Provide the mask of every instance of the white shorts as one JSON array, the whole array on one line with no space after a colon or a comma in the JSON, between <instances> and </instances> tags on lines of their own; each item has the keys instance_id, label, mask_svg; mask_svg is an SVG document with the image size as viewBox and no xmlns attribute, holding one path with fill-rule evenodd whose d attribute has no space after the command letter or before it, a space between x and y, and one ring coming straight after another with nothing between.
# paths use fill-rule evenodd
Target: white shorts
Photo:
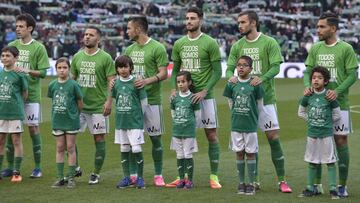
<instances>
[{"instance_id":1,"label":"white shorts","mask_svg":"<svg viewBox=\"0 0 360 203\"><path fill-rule=\"evenodd\" d=\"M342 110L341 113L341 117L338 121L334 122L334 126L333 131L334 135L348 135L352 132L352 128L350 114L348 110Z\"/></svg>"},{"instance_id":2,"label":"white shorts","mask_svg":"<svg viewBox=\"0 0 360 203\"><path fill-rule=\"evenodd\" d=\"M147 132L149 136L156 136L164 134L165 131L164 124L163 112L162 105L147 105L144 116L144 128L146 132Z\"/></svg>"},{"instance_id":3,"label":"white shorts","mask_svg":"<svg viewBox=\"0 0 360 203\"><path fill-rule=\"evenodd\" d=\"M81 113L80 116L80 132L85 132L87 126L92 135L103 134L105 134L109 132L109 120L108 116L103 116L103 114L97 114Z\"/></svg>"},{"instance_id":4,"label":"white shorts","mask_svg":"<svg viewBox=\"0 0 360 203\"><path fill-rule=\"evenodd\" d=\"M319 138L315 138L307 137L307 141L305 154L304 159L307 162L315 164L322 164L335 163L337 160L336 148L334 142L335 144L333 137L331 136L332 137Z\"/></svg>"},{"instance_id":5,"label":"white shorts","mask_svg":"<svg viewBox=\"0 0 360 203\"><path fill-rule=\"evenodd\" d=\"M274 104L270 104L268 105L264 105L263 111L259 112L259 123L258 125L260 129L264 132L272 130L276 130L280 129L278 120L277 113L276 105Z\"/></svg>"},{"instance_id":6,"label":"white shorts","mask_svg":"<svg viewBox=\"0 0 360 203\"><path fill-rule=\"evenodd\" d=\"M38 103L25 103L24 110L25 108L25 117L24 124L28 125L29 126L39 126L39 123L40 125L42 118L41 120L41 115L40 104Z\"/></svg>"},{"instance_id":7,"label":"white shorts","mask_svg":"<svg viewBox=\"0 0 360 203\"><path fill-rule=\"evenodd\" d=\"M231 135L230 140L229 147L232 151L237 152L244 151L244 149L246 153L257 153L259 148L258 143L258 139L257 134L256 132L250 133L241 133L233 131L231 131Z\"/></svg>"},{"instance_id":8,"label":"white shorts","mask_svg":"<svg viewBox=\"0 0 360 203\"><path fill-rule=\"evenodd\" d=\"M197 128L204 128L213 129L219 127L218 125L217 112L217 107L215 99L205 99L200 102L201 119L201 123L199 127L198 125Z\"/></svg>"},{"instance_id":9,"label":"white shorts","mask_svg":"<svg viewBox=\"0 0 360 203\"><path fill-rule=\"evenodd\" d=\"M22 133L23 131L22 121L20 120L0 120L0 133Z\"/></svg>"},{"instance_id":10,"label":"white shorts","mask_svg":"<svg viewBox=\"0 0 360 203\"><path fill-rule=\"evenodd\" d=\"M175 150L177 155L177 159L188 159L193 157L192 154L196 152L198 152L198 147L197 143L196 138L179 138L173 137L171 141L170 148L171 150Z\"/></svg>"},{"instance_id":11,"label":"white shorts","mask_svg":"<svg viewBox=\"0 0 360 203\"><path fill-rule=\"evenodd\" d=\"M115 139L114 143L117 144L127 144L132 146L136 145L140 145L145 143L144 140L144 130L140 129L139 129L119 130L115 129Z\"/></svg>"},{"instance_id":12,"label":"white shorts","mask_svg":"<svg viewBox=\"0 0 360 203\"><path fill-rule=\"evenodd\" d=\"M78 130L70 131L57 130L53 130L52 133L54 136L59 136L67 134L75 135L76 134L79 132Z\"/></svg>"}]
</instances>

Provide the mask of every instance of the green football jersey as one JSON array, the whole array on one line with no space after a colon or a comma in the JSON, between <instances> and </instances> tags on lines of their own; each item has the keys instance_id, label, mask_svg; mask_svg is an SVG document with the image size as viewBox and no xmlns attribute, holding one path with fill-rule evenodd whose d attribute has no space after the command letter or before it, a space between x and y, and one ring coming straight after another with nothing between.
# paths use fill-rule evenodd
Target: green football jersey
<instances>
[{"instance_id":1,"label":"green football jersey","mask_svg":"<svg viewBox=\"0 0 360 203\"><path fill-rule=\"evenodd\" d=\"M307 120L308 128L307 133L309 137L321 138L324 137L333 136L333 126L332 113L332 109L339 107L337 100L330 102L326 99L326 91L320 93L315 93L309 96L304 96L301 100L301 106L306 107L307 111L308 122Z\"/></svg>"},{"instance_id":2,"label":"green football jersey","mask_svg":"<svg viewBox=\"0 0 360 203\"><path fill-rule=\"evenodd\" d=\"M82 90L84 98L84 105L83 112L88 113L103 113L103 106L108 96L108 85L107 78L116 74L114 63L110 55L103 50L99 49L97 52L92 55L86 54L84 50L80 50L77 54L75 54L71 64L71 72L76 79Z\"/></svg>"},{"instance_id":3,"label":"green football jersey","mask_svg":"<svg viewBox=\"0 0 360 203\"><path fill-rule=\"evenodd\" d=\"M258 76L263 79L262 86L265 92L264 103L265 105L269 104L273 104L276 102L275 87L275 82L274 78L272 78L265 80L261 77L271 70L272 65L277 64L281 64L283 61L280 48L276 40L271 37L265 35L261 33L258 38L252 41L247 40L246 37L244 37L237 41L231 48L227 63L227 67L226 76L228 78L232 77L236 68L237 59L243 55L247 55L253 59L253 69L251 74Z\"/></svg>"},{"instance_id":4,"label":"green football jersey","mask_svg":"<svg viewBox=\"0 0 360 203\"><path fill-rule=\"evenodd\" d=\"M232 99L233 105L231 111L231 130L237 132L244 133L257 132L258 122L258 100L264 98L264 91L261 85L255 86L255 87L250 85L250 79L246 81L239 81L235 84L228 82L224 89L223 96Z\"/></svg>"},{"instance_id":5,"label":"green football jersey","mask_svg":"<svg viewBox=\"0 0 360 203\"><path fill-rule=\"evenodd\" d=\"M19 50L19 54L18 59L16 63L16 66L21 68L39 71L48 69L50 66L48 57L47 52L43 44L35 40L33 40L27 44L23 44L19 39L8 44L8 46L15 46ZM29 90L27 102L34 103L40 103L41 97L40 77L27 76L29 86L28 90Z\"/></svg>"},{"instance_id":6,"label":"green football jersey","mask_svg":"<svg viewBox=\"0 0 360 203\"><path fill-rule=\"evenodd\" d=\"M194 39L189 38L188 36L184 36L176 41L173 47L172 56L173 61L181 64L180 70L185 71L189 71L193 80L195 88L195 93L202 91L206 86L210 79L213 73L212 62L219 62L221 59L220 52L218 44L215 39L204 33L201 34L201 35ZM209 88L207 96L206 95L205 99L213 98L213 90Z\"/></svg>"},{"instance_id":7,"label":"green football jersey","mask_svg":"<svg viewBox=\"0 0 360 203\"><path fill-rule=\"evenodd\" d=\"M171 101L171 108L174 112L174 116L172 120L173 127L173 131L172 135L175 137L182 138L191 137L195 137L196 133L196 124L195 111L200 110L200 108L199 104L194 104L191 99L192 93L186 96L179 95L178 91L175 96Z\"/></svg>"},{"instance_id":8,"label":"green football jersey","mask_svg":"<svg viewBox=\"0 0 360 203\"><path fill-rule=\"evenodd\" d=\"M150 38L146 44L142 45L135 42L125 50L125 55L128 55L132 60L134 64L134 69L132 73L135 77L140 76L144 78L154 77L159 71L159 67L167 67L169 63L167 53L164 46L156 40ZM162 87L161 82L157 83L153 83L145 86L145 88L148 98L148 103L152 105L161 105L162 95L161 91Z\"/></svg>"},{"instance_id":9,"label":"green football jersey","mask_svg":"<svg viewBox=\"0 0 360 203\"><path fill-rule=\"evenodd\" d=\"M28 82L25 75L21 73L17 73L13 71L9 71L4 69L0 73L0 120L24 120L24 107L23 92L26 92L28 89Z\"/></svg>"},{"instance_id":10,"label":"green football jersey","mask_svg":"<svg viewBox=\"0 0 360 203\"><path fill-rule=\"evenodd\" d=\"M312 46L310 50L307 58L304 64L307 66L307 70L304 74L304 85L309 88L310 84L309 76L312 68L316 66L322 66L328 69L331 75L331 78L327 88L332 90L337 89L340 85L344 83L349 74L349 71L358 69L358 64L357 60L356 55L351 45L343 41L338 41L334 46L330 46L326 45L324 41L321 41L316 43ZM337 98L340 104L340 109L349 109L349 100L348 98L349 88L346 88L344 91L339 93Z\"/></svg>"},{"instance_id":11,"label":"green football jersey","mask_svg":"<svg viewBox=\"0 0 360 203\"><path fill-rule=\"evenodd\" d=\"M80 121L79 117L80 113L77 101L82 99L83 95L80 87L76 81L70 79L63 83L59 83L57 79L52 81L49 85L48 92L48 97L52 99L52 130L72 131L80 129Z\"/></svg>"},{"instance_id":12,"label":"green football jersey","mask_svg":"<svg viewBox=\"0 0 360 203\"><path fill-rule=\"evenodd\" d=\"M123 129L121 130L130 129L144 129L143 122L144 124L144 119L142 110L141 101L147 97L146 92L143 88L138 90L134 85L135 76L128 80L117 79L114 86L112 90L112 97L116 99L116 129Z\"/></svg>"}]
</instances>

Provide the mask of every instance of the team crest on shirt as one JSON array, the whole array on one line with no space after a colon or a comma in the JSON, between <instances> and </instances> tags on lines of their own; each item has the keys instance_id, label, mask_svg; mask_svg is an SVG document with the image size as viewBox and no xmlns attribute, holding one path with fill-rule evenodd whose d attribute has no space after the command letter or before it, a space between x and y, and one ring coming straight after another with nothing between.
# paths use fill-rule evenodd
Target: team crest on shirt
<instances>
[{"instance_id":1,"label":"team crest on shirt","mask_svg":"<svg viewBox=\"0 0 360 203\"><path fill-rule=\"evenodd\" d=\"M11 99L11 95L13 90L13 86L11 82L11 81L8 80L7 77L4 77L4 79L0 84L0 100L5 101L9 101L7 100Z\"/></svg>"}]
</instances>

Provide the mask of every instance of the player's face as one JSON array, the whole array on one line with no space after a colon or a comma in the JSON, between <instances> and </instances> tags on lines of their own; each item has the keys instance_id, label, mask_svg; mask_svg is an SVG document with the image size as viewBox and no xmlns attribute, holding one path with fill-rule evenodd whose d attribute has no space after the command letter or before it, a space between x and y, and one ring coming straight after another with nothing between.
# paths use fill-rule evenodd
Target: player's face
<instances>
[{"instance_id":1,"label":"player's face","mask_svg":"<svg viewBox=\"0 0 360 203\"><path fill-rule=\"evenodd\" d=\"M31 32L33 29L33 27L31 26L27 27L27 25L26 21L19 20L21 21L16 21L16 33L18 38L23 39L29 36L31 36Z\"/></svg>"},{"instance_id":2,"label":"player's face","mask_svg":"<svg viewBox=\"0 0 360 203\"><path fill-rule=\"evenodd\" d=\"M241 15L243 16L239 16L237 20L239 29L241 35L244 36L248 35L252 30L254 26L255 22L250 22L250 21L247 15Z\"/></svg>"},{"instance_id":3,"label":"player's face","mask_svg":"<svg viewBox=\"0 0 360 203\"><path fill-rule=\"evenodd\" d=\"M138 39L139 35L139 28L136 27L135 22L134 24L131 20L129 23L128 21L127 27L127 31L126 31L128 36L131 40L136 41Z\"/></svg>"},{"instance_id":4,"label":"player's face","mask_svg":"<svg viewBox=\"0 0 360 203\"><path fill-rule=\"evenodd\" d=\"M311 79L312 83L312 87L316 89L317 90L322 90L324 87L326 83L325 84L325 80L323 76L320 72L314 72Z\"/></svg>"},{"instance_id":5,"label":"player's face","mask_svg":"<svg viewBox=\"0 0 360 203\"><path fill-rule=\"evenodd\" d=\"M11 52L7 51L3 52L1 54L1 62L3 63L4 67L12 67L15 63L17 58L15 57L14 56Z\"/></svg>"},{"instance_id":6,"label":"player's face","mask_svg":"<svg viewBox=\"0 0 360 203\"><path fill-rule=\"evenodd\" d=\"M127 66L121 67L117 67L117 72L121 77L126 78L130 76L130 68L128 64Z\"/></svg>"},{"instance_id":7,"label":"player's face","mask_svg":"<svg viewBox=\"0 0 360 203\"><path fill-rule=\"evenodd\" d=\"M184 75L181 75L176 78L177 82L177 86L180 91L185 93L186 92L188 91L191 84L191 81L188 81Z\"/></svg>"},{"instance_id":8,"label":"player's face","mask_svg":"<svg viewBox=\"0 0 360 203\"><path fill-rule=\"evenodd\" d=\"M324 41L322 40L327 40L329 38L333 35L335 30L333 26L328 25L327 20L325 19L320 19L317 24L317 34L319 38L319 40Z\"/></svg>"},{"instance_id":9,"label":"player's face","mask_svg":"<svg viewBox=\"0 0 360 203\"><path fill-rule=\"evenodd\" d=\"M96 30L89 28L91 29L87 29L85 30L84 39L84 43L85 47L90 48L98 47L98 45L100 42L100 37Z\"/></svg>"},{"instance_id":10,"label":"player's face","mask_svg":"<svg viewBox=\"0 0 360 203\"><path fill-rule=\"evenodd\" d=\"M186 22L185 20L186 26L186 30L189 32L194 32L199 30L202 24L202 20L199 17L197 13L190 12L186 14Z\"/></svg>"},{"instance_id":11,"label":"player's face","mask_svg":"<svg viewBox=\"0 0 360 203\"><path fill-rule=\"evenodd\" d=\"M62 79L66 79L68 77L70 68L66 62L61 62L57 64L56 69L58 77Z\"/></svg>"},{"instance_id":12,"label":"player's face","mask_svg":"<svg viewBox=\"0 0 360 203\"><path fill-rule=\"evenodd\" d=\"M237 69L238 76L243 79L247 79L248 77L248 76L252 70L252 69L245 59L239 59L237 63L236 69Z\"/></svg>"}]
</instances>

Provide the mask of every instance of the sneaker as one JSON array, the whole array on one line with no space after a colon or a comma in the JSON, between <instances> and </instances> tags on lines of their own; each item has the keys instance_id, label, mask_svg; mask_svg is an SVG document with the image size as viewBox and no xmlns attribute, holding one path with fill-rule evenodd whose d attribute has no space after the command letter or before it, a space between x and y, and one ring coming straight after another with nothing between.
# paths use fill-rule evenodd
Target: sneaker
<instances>
[{"instance_id":1,"label":"sneaker","mask_svg":"<svg viewBox=\"0 0 360 203\"><path fill-rule=\"evenodd\" d=\"M245 190L245 195L255 195L255 186L252 184L248 184L250 185L246 185Z\"/></svg>"},{"instance_id":2,"label":"sneaker","mask_svg":"<svg viewBox=\"0 0 360 203\"><path fill-rule=\"evenodd\" d=\"M344 198L348 197L347 186L339 185L338 188L338 194L340 198Z\"/></svg>"},{"instance_id":3,"label":"sneaker","mask_svg":"<svg viewBox=\"0 0 360 203\"><path fill-rule=\"evenodd\" d=\"M209 184L210 182L210 187L213 189L218 189L222 188L221 184L219 183L218 176L213 174L211 174L210 177Z\"/></svg>"},{"instance_id":4,"label":"sneaker","mask_svg":"<svg viewBox=\"0 0 360 203\"><path fill-rule=\"evenodd\" d=\"M314 184L314 191L315 195L320 195L324 194L324 190L323 189L322 184Z\"/></svg>"},{"instance_id":5,"label":"sneaker","mask_svg":"<svg viewBox=\"0 0 360 203\"><path fill-rule=\"evenodd\" d=\"M302 193L297 197L309 197L317 195L315 193L315 192L306 188L306 189L302 191Z\"/></svg>"},{"instance_id":6,"label":"sneaker","mask_svg":"<svg viewBox=\"0 0 360 203\"><path fill-rule=\"evenodd\" d=\"M75 174L74 177L81 177L82 175L82 168L81 170L80 166L77 166L75 170Z\"/></svg>"},{"instance_id":7,"label":"sneaker","mask_svg":"<svg viewBox=\"0 0 360 203\"><path fill-rule=\"evenodd\" d=\"M13 175L11 179L11 182L16 183L18 183L22 181L22 176L21 176L19 171L14 170L13 173Z\"/></svg>"},{"instance_id":8,"label":"sneaker","mask_svg":"<svg viewBox=\"0 0 360 203\"><path fill-rule=\"evenodd\" d=\"M116 186L117 188L121 189L131 186L131 182L132 182L130 178L129 177L125 177L120 181L119 182Z\"/></svg>"},{"instance_id":9,"label":"sneaker","mask_svg":"<svg viewBox=\"0 0 360 203\"><path fill-rule=\"evenodd\" d=\"M292 191L292 190L287 183L288 182L282 181L279 183L279 191L281 191L283 193L291 193Z\"/></svg>"},{"instance_id":10,"label":"sneaker","mask_svg":"<svg viewBox=\"0 0 360 203\"><path fill-rule=\"evenodd\" d=\"M138 177L136 181L136 187L139 189L145 189L145 183L143 178L139 177Z\"/></svg>"},{"instance_id":11,"label":"sneaker","mask_svg":"<svg viewBox=\"0 0 360 203\"><path fill-rule=\"evenodd\" d=\"M336 199L340 199L340 197L337 191L335 190L331 190L330 193L331 199L335 200Z\"/></svg>"},{"instance_id":12,"label":"sneaker","mask_svg":"<svg viewBox=\"0 0 360 203\"><path fill-rule=\"evenodd\" d=\"M161 175L157 175L155 176L154 177L154 185L158 187L162 187L166 185L165 184L163 177Z\"/></svg>"},{"instance_id":13,"label":"sneaker","mask_svg":"<svg viewBox=\"0 0 360 203\"><path fill-rule=\"evenodd\" d=\"M237 194L245 194L245 191L246 187L245 183L241 183L238 185L238 189Z\"/></svg>"},{"instance_id":14,"label":"sneaker","mask_svg":"<svg viewBox=\"0 0 360 203\"><path fill-rule=\"evenodd\" d=\"M254 182L254 186L256 191L259 191L260 189L260 182Z\"/></svg>"},{"instance_id":15,"label":"sneaker","mask_svg":"<svg viewBox=\"0 0 360 203\"><path fill-rule=\"evenodd\" d=\"M184 180L180 180L179 178L178 184L177 182L176 188L180 189L185 187L186 181Z\"/></svg>"},{"instance_id":16,"label":"sneaker","mask_svg":"<svg viewBox=\"0 0 360 203\"><path fill-rule=\"evenodd\" d=\"M194 187L192 186L194 186L192 181L188 180L188 182L187 180L184 186L184 189L190 189Z\"/></svg>"},{"instance_id":17,"label":"sneaker","mask_svg":"<svg viewBox=\"0 0 360 203\"><path fill-rule=\"evenodd\" d=\"M174 188L178 186L176 185L178 185L180 181L180 177L177 177L176 180L172 181L172 182L165 185L165 187L170 188Z\"/></svg>"},{"instance_id":18,"label":"sneaker","mask_svg":"<svg viewBox=\"0 0 360 203\"><path fill-rule=\"evenodd\" d=\"M55 188L60 188L60 187L65 185L65 181L64 178L59 180L58 180L50 187Z\"/></svg>"},{"instance_id":19,"label":"sneaker","mask_svg":"<svg viewBox=\"0 0 360 203\"><path fill-rule=\"evenodd\" d=\"M74 188L76 185L75 179L74 178L70 178L68 179L67 188Z\"/></svg>"},{"instance_id":20,"label":"sneaker","mask_svg":"<svg viewBox=\"0 0 360 203\"><path fill-rule=\"evenodd\" d=\"M1 176L4 177L12 177L13 173L13 170L9 168L7 168L1 171Z\"/></svg>"},{"instance_id":21,"label":"sneaker","mask_svg":"<svg viewBox=\"0 0 360 203\"><path fill-rule=\"evenodd\" d=\"M99 183L100 175L93 173L91 173L90 178L88 183L90 184L88 185L94 185Z\"/></svg>"},{"instance_id":22,"label":"sneaker","mask_svg":"<svg viewBox=\"0 0 360 203\"><path fill-rule=\"evenodd\" d=\"M32 174L31 172L30 178L38 178L42 177L42 173L41 169L37 168L35 168L34 170L33 168Z\"/></svg>"}]
</instances>

